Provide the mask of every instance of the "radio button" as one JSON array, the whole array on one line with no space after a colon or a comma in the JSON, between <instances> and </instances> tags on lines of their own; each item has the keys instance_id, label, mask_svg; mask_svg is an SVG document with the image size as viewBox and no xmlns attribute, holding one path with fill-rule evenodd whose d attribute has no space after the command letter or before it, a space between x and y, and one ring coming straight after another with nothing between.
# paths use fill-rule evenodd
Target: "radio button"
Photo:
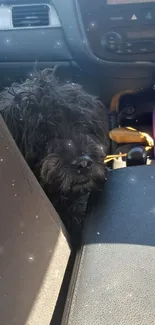
<instances>
[{"instance_id":1,"label":"radio button","mask_svg":"<svg viewBox=\"0 0 155 325\"><path fill-rule=\"evenodd\" d=\"M140 49L140 53L148 53L149 51L149 49L144 47L143 47L141 48Z\"/></svg>"},{"instance_id":2,"label":"radio button","mask_svg":"<svg viewBox=\"0 0 155 325\"><path fill-rule=\"evenodd\" d=\"M111 51L117 51L115 50L119 49L121 42L121 37L118 33L114 32L108 32L108 33L104 35L103 39L101 41L101 45L103 46L103 41L104 39L105 45L107 48L108 49Z\"/></svg>"},{"instance_id":3,"label":"radio button","mask_svg":"<svg viewBox=\"0 0 155 325\"><path fill-rule=\"evenodd\" d=\"M151 9L147 8L143 8L145 9L141 9L140 12L140 18L142 22L143 20L143 23L151 23L154 19L154 13L152 9L150 8Z\"/></svg>"},{"instance_id":4,"label":"radio button","mask_svg":"<svg viewBox=\"0 0 155 325\"><path fill-rule=\"evenodd\" d=\"M109 41L108 46L108 48L111 50L116 50L116 44L114 43L110 43Z\"/></svg>"},{"instance_id":5,"label":"radio button","mask_svg":"<svg viewBox=\"0 0 155 325\"><path fill-rule=\"evenodd\" d=\"M132 43L128 42L127 41L126 46L127 48L131 48L132 47Z\"/></svg>"},{"instance_id":6,"label":"radio button","mask_svg":"<svg viewBox=\"0 0 155 325\"><path fill-rule=\"evenodd\" d=\"M118 54L123 54L124 52L124 50L123 43L122 43L118 45L117 46L115 53Z\"/></svg>"},{"instance_id":7,"label":"radio button","mask_svg":"<svg viewBox=\"0 0 155 325\"><path fill-rule=\"evenodd\" d=\"M117 44L116 40L111 37L110 36L107 40L107 45L108 49L112 50L116 50L117 48Z\"/></svg>"},{"instance_id":8,"label":"radio button","mask_svg":"<svg viewBox=\"0 0 155 325\"><path fill-rule=\"evenodd\" d=\"M134 52L131 50L133 49L126 49L126 53L130 53L129 54Z\"/></svg>"},{"instance_id":9,"label":"radio button","mask_svg":"<svg viewBox=\"0 0 155 325\"><path fill-rule=\"evenodd\" d=\"M133 51L133 53L137 54L139 53L143 54L151 52L154 52L155 51L155 47L154 42L150 41L146 41L148 42L134 42L132 47Z\"/></svg>"},{"instance_id":10,"label":"radio button","mask_svg":"<svg viewBox=\"0 0 155 325\"><path fill-rule=\"evenodd\" d=\"M115 42L116 40L116 36L114 35L107 35L106 38L107 38L107 42Z\"/></svg>"},{"instance_id":11,"label":"radio button","mask_svg":"<svg viewBox=\"0 0 155 325\"><path fill-rule=\"evenodd\" d=\"M115 52L117 53L115 54L123 54L124 52L122 48L118 48Z\"/></svg>"},{"instance_id":12,"label":"radio button","mask_svg":"<svg viewBox=\"0 0 155 325\"><path fill-rule=\"evenodd\" d=\"M124 49L126 54L132 54L133 53L132 48L132 42L125 42L124 45Z\"/></svg>"}]
</instances>

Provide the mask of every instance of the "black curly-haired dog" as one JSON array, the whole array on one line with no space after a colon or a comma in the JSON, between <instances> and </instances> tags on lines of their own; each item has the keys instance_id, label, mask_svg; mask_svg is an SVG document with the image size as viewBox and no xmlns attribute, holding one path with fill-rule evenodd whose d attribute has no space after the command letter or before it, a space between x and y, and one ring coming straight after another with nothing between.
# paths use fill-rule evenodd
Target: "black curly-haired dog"
<instances>
[{"instance_id":1,"label":"black curly-haired dog","mask_svg":"<svg viewBox=\"0 0 155 325\"><path fill-rule=\"evenodd\" d=\"M95 190L106 180L106 170L103 160L107 153L108 141L108 121L104 107L101 102L91 95L85 92L79 84L60 84L55 77L53 72L46 70L39 73L32 79L20 84L15 84L9 89L4 90L0 95L0 107L1 113L14 139L23 155L61 217L73 240L78 237L84 214L87 199L86 195L93 190Z\"/></svg>"}]
</instances>

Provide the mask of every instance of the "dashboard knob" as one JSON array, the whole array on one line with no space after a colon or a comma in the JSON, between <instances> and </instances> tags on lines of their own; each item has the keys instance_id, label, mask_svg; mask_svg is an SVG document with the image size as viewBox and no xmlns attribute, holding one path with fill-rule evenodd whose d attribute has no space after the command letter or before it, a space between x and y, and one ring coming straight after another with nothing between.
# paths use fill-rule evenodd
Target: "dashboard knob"
<instances>
[{"instance_id":1,"label":"dashboard knob","mask_svg":"<svg viewBox=\"0 0 155 325\"><path fill-rule=\"evenodd\" d=\"M101 45L112 51L115 51L120 48L122 40L122 39L121 35L115 32L111 31L111 32L106 33L101 40Z\"/></svg>"},{"instance_id":2,"label":"dashboard knob","mask_svg":"<svg viewBox=\"0 0 155 325\"><path fill-rule=\"evenodd\" d=\"M147 153L145 149L145 148L138 146L140 147L134 147L128 151L126 162L127 166L131 166L144 165L147 163Z\"/></svg>"}]
</instances>

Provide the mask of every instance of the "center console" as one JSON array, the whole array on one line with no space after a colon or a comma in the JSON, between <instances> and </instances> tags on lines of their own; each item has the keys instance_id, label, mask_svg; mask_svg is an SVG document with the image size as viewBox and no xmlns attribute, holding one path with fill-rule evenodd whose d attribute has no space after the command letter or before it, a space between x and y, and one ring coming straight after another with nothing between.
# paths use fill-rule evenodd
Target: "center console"
<instances>
[{"instance_id":1,"label":"center console","mask_svg":"<svg viewBox=\"0 0 155 325\"><path fill-rule=\"evenodd\" d=\"M80 9L87 38L92 52L98 57L102 59L106 59L109 61L132 61L139 60L143 61L152 60L155 52L155 1L149 2L145 2L142 0L96 0L98 1L79 0Z\"/></svg>"},{"instance_id":2,"label":"center console","mask_svg":"<svg viewBox=\"0 0 155 325\"><path fill-rule=\"evenodd\" d=\"M128 166L146 165L155 164L155 92L154 87L133 92L126 92L120 95L120 96L115 107L113 98L110 108L109 121L110 126L110 130L109 134L111 141L111 149L112 155L115 155L113 162L112 169L122 168ZM114 97L116 100L116 96Z\"/></svg>"},{"instance_id":3,"label":"center console","mask_svg":"<svg viewBox=\"0 0 155 325\"><path fill-rule=\"evenodd\" d=\"M147 166L132 167L110 172L108 180L100 194L91 197L89 211L83 235L83 245L77 256L71 282L63 320L61 325L93 325L91 324L100 325L116 325L121 324L125 325L134 324L138 325L147 324L153 324L155 317L155 306L154 302L155 286L155 207L154 199L155 179L155 165Z\"/></svg>"}]
</instances>

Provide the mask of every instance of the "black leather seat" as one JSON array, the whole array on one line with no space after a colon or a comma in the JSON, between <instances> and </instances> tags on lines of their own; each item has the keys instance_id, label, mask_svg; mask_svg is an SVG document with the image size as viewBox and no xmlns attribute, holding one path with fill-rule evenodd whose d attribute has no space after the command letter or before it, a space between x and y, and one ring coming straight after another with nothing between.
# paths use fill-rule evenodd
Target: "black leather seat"
<instances>
[{"instance_id":1,"label":"black leather seat","mask_svg":"<svg viewBox=\"0 0 155 325\"><path fill-rule=\"evenodd\" d=\"M61 325L131 325L148 325L155 324L155 165L130 168L109 172L109 179L102 192L98 197L94 198L93 207L87 221L83 238L84 243L77 256L63 319Z\"/></svg>"}]
</instances>

